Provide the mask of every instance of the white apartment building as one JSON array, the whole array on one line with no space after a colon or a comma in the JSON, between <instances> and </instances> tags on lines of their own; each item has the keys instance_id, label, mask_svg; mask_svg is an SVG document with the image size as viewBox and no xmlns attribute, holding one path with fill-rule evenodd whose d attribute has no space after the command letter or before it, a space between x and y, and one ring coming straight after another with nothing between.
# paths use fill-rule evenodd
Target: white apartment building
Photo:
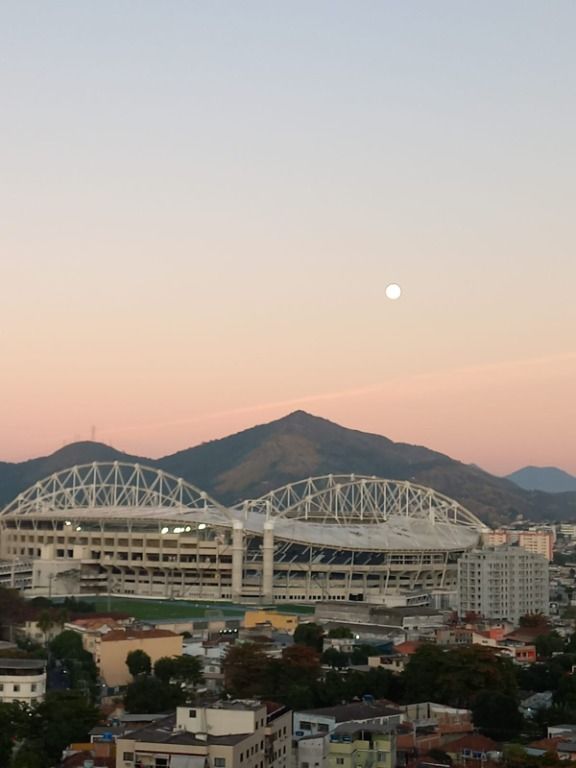
<instances>
[{"instance_id":1,"label":"white apartment building","mask_svg":"<svg viewBox=\"0 0 576 768\"><path fill-rule=\"evenodd\" d=\"M0 703L20 702L30 705L42 700L46 690L46 663L45 659L0 658Z\"/></svg>"},{"instance_id":2,"label":"white apartment building","mask_svg":"<svg viewBox=\"0 0 576 768\"><path fill-rule=\"evenodd\" d=\"M116 768L204 768L208 765L218 768L287 768L290 762L290 750L292 735L292 712L284 706L252 700L223 700L211 704L177 708L176 713L143 728L117 739Z\"/></svg>"},{"instance_id":3,"label":"white apartment building","mask_svg":"<svg viewBox=\"0 0 576 768\"><path fill-rule=\"evenodd\" d=\"M522 616L528 613L549 613L549 564L544 556L531 553L519 546L504 546L466 552L458 561L458 612L462 616L469 612L475 613L487 619L504 620L517 624Z\"/></svg>"}]
</instances>

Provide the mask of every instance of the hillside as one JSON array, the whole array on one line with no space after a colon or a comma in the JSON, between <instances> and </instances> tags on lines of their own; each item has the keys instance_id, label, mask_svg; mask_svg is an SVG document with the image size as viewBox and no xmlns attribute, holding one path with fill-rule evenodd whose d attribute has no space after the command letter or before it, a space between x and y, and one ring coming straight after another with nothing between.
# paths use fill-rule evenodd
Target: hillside
<instances>
[{"instance_id":1,"label":"hillside","mask_svg":"<svg viewBox=\"0 0 576 768\"><path fill-rule=\"evenodd\" d=\"M345 428L327 420L298 411L283 418L155 460L130 456L100 443L74 443L49 456L17 464L0 463L0 504L5 504L19 492L43 477L72 465L99 460L126 460L159 467L196 485L224 503L232 504L247 498L257 497L284 484L312 475L353 473L408 480L429 486L456 499L492 525L513 520L521 515L532 520L551 518L576 518L576 493L552 494L524 490L507 479L496 477L472 465L467 465L424 447L394 442L385 437Z\"/></svg>"},{"instance_id":2,"label":"hillside","mask_svg":"<svg viewBox=\"0 0 576 768\"><path fill-rule=\"evenodd\" d=\"M556 467L543 467L527 466L507 476L507 479L513 482L517 485L525 490L536 491L540 491L548 493L557 493L576 492L576 476L570 474Z\"/></svg>"}]
</instances>

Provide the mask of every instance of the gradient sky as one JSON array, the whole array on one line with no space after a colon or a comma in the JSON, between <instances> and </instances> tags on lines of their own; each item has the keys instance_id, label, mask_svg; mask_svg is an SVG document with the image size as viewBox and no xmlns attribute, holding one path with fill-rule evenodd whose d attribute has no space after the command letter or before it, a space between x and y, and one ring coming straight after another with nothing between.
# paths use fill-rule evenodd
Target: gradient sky
<instances>
[{"instance_id":1,"label":"gradient sky","mask_svg":"<svg viewBox=\"0 0 576 768\"><path fill-rule=\"evenodd\" d=\"M198 2L179 0L3 0L0 14L0 460L18 460L49 452L74 439L96 438L133 453L157 456L278 417L298 408L397 440L420 443L502 474L529 463L576 469L576 138L576 5L572 0L463 3L459 0L403 2L317 0ZM401 301L387 301L383 288L394 280L404 287Z\"/></svg>"}]
</instances>

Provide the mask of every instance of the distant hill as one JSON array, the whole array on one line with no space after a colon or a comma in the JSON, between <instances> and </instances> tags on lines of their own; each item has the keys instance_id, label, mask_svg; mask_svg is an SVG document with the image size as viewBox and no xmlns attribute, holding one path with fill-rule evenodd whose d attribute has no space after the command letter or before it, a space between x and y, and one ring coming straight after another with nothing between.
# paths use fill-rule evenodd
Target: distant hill
<instances>
[{"instance_id":1,"label":"distant hill","mask_svg":"<svg viewBox=\"0 0 576 768\"><path fill-rule=\"evenodd\" d=\"M540 491L550 493L557 493L576 492L576 476L570 474L561 469L554 467L545 467L527 466L512 473L506 478L523 489L531 491Z\"/></svg>"},{"instance_id":2,"label":"distant hill","mask_svg":"<svg viewBox=\"0 0 576 768\"><path fill-rule=\"evenodd\" d=\"M494 476L473 465L467 465L424 447L394 442L385 437L346 428L299 410L280 419L155 460L127 455L100 443L85 442L72 444L49 456L17 464L0 464L0 505L4 505L19 492L43 477L72 465L94 461L134 461L161 468L194 484L225 504L233 504L247 498L255 498L284 484L310 476L332 473L355 473L416 482L433 488L459 501L490 524L494 525L523 517L533 519L576 519L576 493L552 494L525 490L507 479Z\"/></svg>"}]
</instances>

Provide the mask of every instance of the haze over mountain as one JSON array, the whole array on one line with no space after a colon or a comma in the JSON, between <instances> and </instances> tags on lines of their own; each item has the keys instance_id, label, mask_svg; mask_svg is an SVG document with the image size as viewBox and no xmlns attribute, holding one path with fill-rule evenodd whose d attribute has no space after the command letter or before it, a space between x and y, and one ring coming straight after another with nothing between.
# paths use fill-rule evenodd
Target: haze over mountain
<instances>
[{"instance_id":1,"label":"haze over mountain","mask_svg":"<svg viewBox=\"0 0 576 768\"><path fill-rule=\"evenodd\" d=\"M128 455L102 443L84 442L71 444L49 456L20 463L0 463L0 504L4 505L26 487L54 472L72 465L97 461L135 461L162 469L187 480L226 504L232 504L247 498L257 497L284 484L310 476L331 473L354 473L411 481L431 487L459 501L491 525L508 522L522 516L532 519L576 517L576 493L552 494L524 490L509 480L494 476L473 465L468 465L424 447L394 442L385 437L345 428L329 421L297 410L280 419L155 460Z\"/></svg>"},{"instance_id":2,"label":"haze over mountain","mask_svg":"<svg viewBox=\"0 0 576 768\"><path fill-rule=\"evenodd\" d=\"M576 492L576 476L570 474L556 467L545 467L527 466L516 471L507 476L507 478L525 490L535 490L550 493Z\"/></svg>"}]
</instances>

